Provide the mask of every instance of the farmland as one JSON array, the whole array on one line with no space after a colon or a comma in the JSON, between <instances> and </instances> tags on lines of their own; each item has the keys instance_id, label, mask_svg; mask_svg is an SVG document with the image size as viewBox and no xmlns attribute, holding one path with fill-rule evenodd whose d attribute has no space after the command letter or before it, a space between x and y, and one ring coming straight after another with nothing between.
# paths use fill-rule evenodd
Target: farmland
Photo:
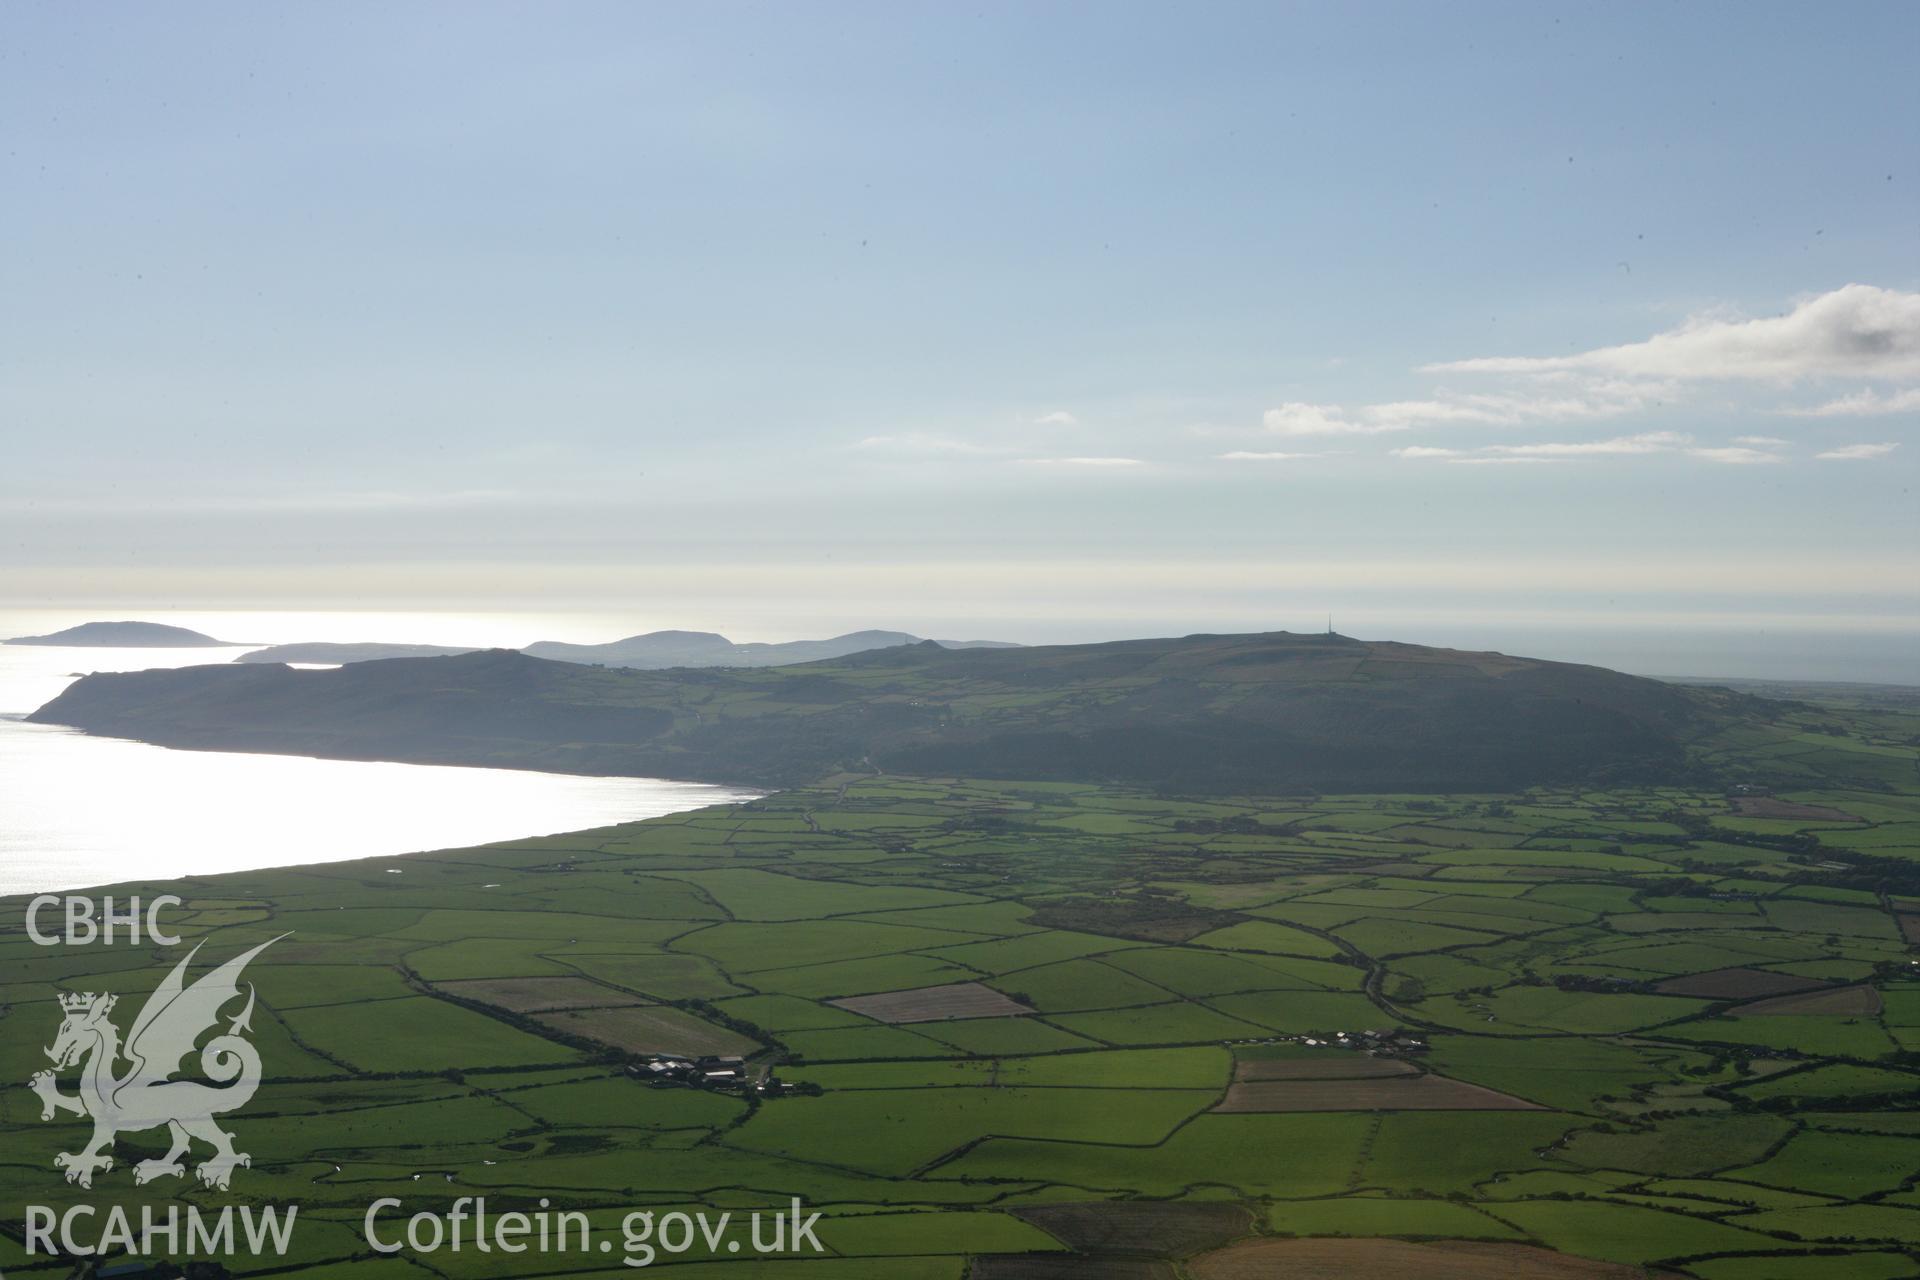
<instances>
[{"instance_id":1,"label":"farmland","mask_svg":"<svg viewBox=\"0 0 1920 1280\"><path fill-rule=\"evenodd\" d=\"M655 1264L695 1277L1250 1276L1313 1264L1334 1274L1624 1276L1643 1268L1702 1279L1920 1276L1920 980L1902 922L1920 918L1920 721L1888 710L1823 706L1701 745L1701 762L1744 787L1599 785L1471 795L1183 794L1109 784L843 774L741 805L509 844L115 889L182 896L176 929L214 961L289 931L248 969L267 1084L229 1124L251 1157L232 1198L302 1206L299 1256L230 1266L317 1276L367 1266L358 1218L381 1195L436 1213L473 1194L507 1209L550 1197L608 1224L629 1208L811 1206L834 1261L744 1264L695 1253ZM70 1119L46 1125L23 1081L44 1066L62 991L150 991L170 952L33 947L11 902L0 939L0 1128L5 1204L226 1202L193 1184L134 1186L127 1165L160 1152L151 1134L123 1137L119 1164L88 1193L62 1183L50 1159L82 1138ZM724 1091L651 1085L632 1071L651 1053L743 1053L776 1087ZM616 1274L578 1255L511 1272L503 1261L384 1262L363 1275ZM0 1264L12 1275L65 1275L68 1265L23 1257L19 1222L1 1223Z\"/></svg>"}]
</instances>

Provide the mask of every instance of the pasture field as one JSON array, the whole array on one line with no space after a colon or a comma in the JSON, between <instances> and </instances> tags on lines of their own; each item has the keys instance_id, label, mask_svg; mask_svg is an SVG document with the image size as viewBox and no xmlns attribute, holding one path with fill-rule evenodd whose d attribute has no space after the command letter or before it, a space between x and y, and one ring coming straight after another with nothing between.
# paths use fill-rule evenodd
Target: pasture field
<instances>
[{"instance_id":1,"label":"pasture field","mask_svg":"<svg viewBox=\"0 0 1920 1280\"><path fill-rule=\"evenodd\" d=\"M1436 1110L1443 1111L1503 1110L1537 1110L1539 1105L1472 1085L1425 1073L1392 1078L1335 1080L1275 1080L1241 1081L1232 1086L1216 1110L1220 1112L1373 1111Z\"/></svg>"},{"instance_id":2,"label":"pasture field","mask_svg":"<svg viewBox=\"0 0 1920 1280\"><path fill-rule=\"evenodd\" d=\"M599 830L468 849L113 889L186 898L174 921L205 967L290 930L248 968L266 1085L227 1125L252 1159L226 1196L167 1180L136 1187L129 1166L160 1151L156 1134L129 1134L91 1191L65 1184L50 1162L85 1134L71 1116L45 1125L26 1078L45 1065L63 991L118 992L125 1022L178 954L157 948L40 948L23 937L18 899L0 917L0 1263L10 1275L66 1275L72 1264L25 1256L11 1205L298 1203L311 1230L291 1259L231 1260L234 1275L628 1275L597 1255L512 1264L371 1258L357 1216L380 1195L440 1213L463 1194L524 1206L544 1197L611 1223L633 1207L769 1208L799 1196L820 1213L827 1260L666 1259L692 1280L1263 1275L1309 1263L1339 1275L1692 1276L1699 1280L1920 1277L1920 857L1920 718L1781 704L1776 734L1705 748L1712 784L1467 796L1174 795L1088 784L845 775L750 802ZM743 1053L763 1087L724 1092L646 1082L646 1055Z\"/></svg>"},{"instance_id":3,"label":"pasture field","mask_svg":"<svg viewBox=\"0 0 1920 1280\"><path fill-rule=\"evenodd\" d=\"M575 976L514 979L484 979L443 982L436 985L439 991L452 996L521 1013L635 1005L645 1003L640 997Z\"/></svg>"},{"instance_id":4,"label":"pasture field","mask_svg":"<svg viewBox=\"0 0 1920 1280\"><path fill-rule=\"evenodd\" d=\"M754 1040L677 1009L650 1006L591 1009L573 1009L537 1015L536 1021L542 1025L628 1054L673 1054L685 1056L751 1053L761 1046Z\"/></svg>"},{"instance_id":5,"label":"pasture field","mask_svg":"<svg viewBox=\"0 0 1920 1280\"><path fill-rule=\"evenodd\" d=\"M1236 1063L1235 1082L1361 1079L1415 1075L1419 1070L1410 1062L1401 1058L1368 1056L1332 1051L1297 1057L1247 1057Z\"/></svg>"}]
</instances>

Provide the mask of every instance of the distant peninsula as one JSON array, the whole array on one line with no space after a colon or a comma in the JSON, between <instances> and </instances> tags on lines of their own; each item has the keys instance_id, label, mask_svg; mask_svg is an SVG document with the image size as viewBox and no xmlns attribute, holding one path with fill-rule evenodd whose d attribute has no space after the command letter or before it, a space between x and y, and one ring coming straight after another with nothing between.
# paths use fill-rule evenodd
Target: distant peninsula
<instances>
[{"instance_id":1,"label":"distant peninsula","mask_svg":"<svg viewBox=\"0 0 1920 1280\"><path fill-rule=\"evenodd\" d=\"M553 641L534 642L521 651L530 656L569 663L640 669L666 669L680 667L755 667L788 665L839 658L873 650L928 643L920 637L898 631L864 630L824 639L773 643L736 643L717 633L668 630L637 635L603 644L578 644ZM235 657L237 663L345 664L400 658L455 656L477 651L477 647L452 647L391 643L312 643L272 645ZM946 649L1017 648L1015 643L990 641L932 641Z\"/></svg>"},{"instance_id":2,"label":"distant peninsula","mask_svg":"<svg viewBox=\"0 0 1920 1280\"><path fill-rule=\"evenodd\" d=\"M930 643L921 637L897 631L863 630L820 640L806 640L777 643L736 643L717 633L669 630L642 634L595 646L548 641L536 642L521 650L528 656L560 661L646 669L681 667L746 667L781 666L835 659L869 651ZM1016 643L986 641L935 641L930 642L947 649L1017 648Z\"/></svg>"},{"instance_id":3,"label":"distant peninsula","mask_svg":"<svg viewBox=\"0 0 1920 1280\"><path fill-rule=\"evenodd\" d=\"M1700 749L1716 734L1763 722L1780 705L1714 688L1685 688L1586 666L1316 634L1266 633L956 652L932 642L872 649L825 662L744 669L621 670L546 660L511 651L351 664L327 671L224 664L83 677L28 719L174 747L649 777L780 787L851 772L1149 786L1196 794L1501 793L1548 785L1720 784Z\"/></svg>"},{"instance_id":4,"label":"distant peninsula","mask_svg":"<svg viewBox=\"0 0 1920 1280\"><path fill-rule=\"evenodd\" d=\"M218 639L185 628L139 621L89 622L47 635L19 637L0 641L5 644L61 647L146 648L232 647L238 643Z\"/></svg>"},{"instance_id":5,"label":"distant peninsula","mask_svg":"<svg viewBox=\"0 0 1920 1280\"><path fill-rule=\"evenodd\" d=\"M474 647L450 647L419 644L365 642L306 642L272 645L236 656L233 662L334 665L402 658L454 656L475 651Z\"/></svg>"}]
</instances>

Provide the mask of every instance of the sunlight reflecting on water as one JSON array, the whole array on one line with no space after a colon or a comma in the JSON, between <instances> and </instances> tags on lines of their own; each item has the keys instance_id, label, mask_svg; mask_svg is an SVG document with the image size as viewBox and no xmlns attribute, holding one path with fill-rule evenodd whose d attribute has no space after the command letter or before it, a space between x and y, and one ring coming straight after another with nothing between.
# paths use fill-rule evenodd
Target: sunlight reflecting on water
<instances>
[{"instance_id":1,"label":"sunlight reflecting on water","mask_svg":"<svg viewBox=\"0 0 1920 1280\"><path fill-rule=\"evenodd\" d=\"M75 672L175 667L229 661L239 649L137 650L0 646L0 894L328 861L452 847L608 825L745 798L753 793L706 785L647 779L581 777L509 770L307 759L302 757L173 750L24 722L19 717L57 695Z\"/></svg>"}]
</instances>

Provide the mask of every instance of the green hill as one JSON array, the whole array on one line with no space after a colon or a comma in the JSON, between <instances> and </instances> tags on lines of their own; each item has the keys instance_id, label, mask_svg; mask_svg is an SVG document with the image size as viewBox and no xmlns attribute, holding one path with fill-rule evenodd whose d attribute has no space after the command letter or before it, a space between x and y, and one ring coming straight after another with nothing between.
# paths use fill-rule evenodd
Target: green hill
<instances>
[{"instance_id":1,"label":"green hill","mask_svg":"<svg viewBox=\"0 0 1920 1280\"><path fill-rule=\"evenodd\" d=\"M882 649L809 665L743 670L625 671L546 661L505 650L356 664L331 671L225 666L86 676L31 718L174 746L788 785L848 769L986 777L1123 781L1202 791L1498 791L1557 781L1657 781L1682 774L1687 744L1725 725L1741 707L1771 705L1714 690L1687 689L1591 667L1332 636L1270 633L1011 649L948 650L932 643Z\"/></svg>"},{"instance_id":2,"label":"green hill","mask_svg":"<svg viewBox=\"0 0 1920 1280\"><path fill-rule=\"evenodd\" d=\"M450 656L473 652L475 648L376 642L297 642L267 646L236 656L234 663L253 664L281 663L333 665L400 658Z\"/></svg>"}]
</instances>

